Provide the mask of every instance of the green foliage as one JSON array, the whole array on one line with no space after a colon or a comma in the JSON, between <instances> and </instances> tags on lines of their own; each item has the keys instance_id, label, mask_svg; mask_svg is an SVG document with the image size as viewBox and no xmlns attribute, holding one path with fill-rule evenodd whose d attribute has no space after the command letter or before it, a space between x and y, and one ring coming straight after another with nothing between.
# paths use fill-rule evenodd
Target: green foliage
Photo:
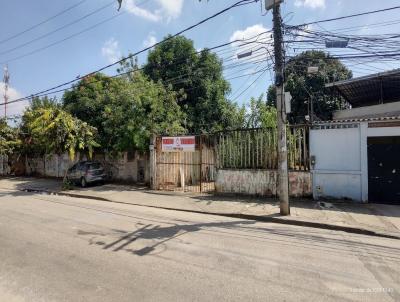
<instances>
[{"instance_id":1,"label":"green foliage","mask_svg":"<svg viewBox=\"0 0 400 302\"><path fill-rule=\"evenodd\" d=\"M34 97L30 102L30 107L29 105L30 110L34 111L38 109L44 108L48 109L49 108L61 108L61 104L58 102L56 98L49 98L46 96L41 98L39 97Z\"/></svg>"},{"instance_id":2,"label":"green foliage","mask_svg":"<svg viewBox=\"0 0 400 302\"><path fill-rule=\"evenodd\" d=\"M299 122L303 122L305 116L309 114L309 104L312 97L313 99L315 115L324 120L331 118L332 113L345 105L343 101L340 97L326 93L325 88L325 84L335 81L345 80L352 77L352 72L337 59L335 59L328 54L322 51L306 51L289 60L285 68L285 90L290 92L292 96L292 113L288 116L291 123ZM276 104L276 96L273 87L270 87L268 91L268 103L272 105ZM306 74L308 66L316 66L319 70L317 74L313 75Z\"/></svg>"},{"instance_id":3,"label":"green foliage","mask_svg":"<svg viewBox=\"0 0 400 302\"><path fill-rule=\"evenodd\" d=\"M184 116L176 102L177 94L169 89L165 88L161 83L155 83L149 80L140 71L135 71L125 77L117 78L110 78L100 73L83 80L75 86L73 90L64 94L63 100L64 108L73 115L98 129L98 141L105 151L112 153L122 152L130 149L147 150L151 135L157 134L181 134L185 132L181 124L184 120Z\"/></svg>"},{"instance_id":4,"label":"green foliage","mask_svg":"<svg viewBox=\"0 0 400 302\"><path fill-rule=\"evenodd\" d=\"M264 100L264 96L262 95L257 99L251 98L245 123L245 128L277 128L277 113L276 108L271 106L266 102Z\"/></svg>"},{"instance_id":5,"label":"green foliage","mask_svg":"<svg viewBox=\"0 0 400 302\"><path fill-rule=\"evenodd\" d=\"M0 120L0 155L9 155L11 154L17 149L21 146L21 141L19 138L18 133L18 129L8 126L7 121L7 120L3 118L1 119Z\"/></svg>"},{"instance_id":6,"label":"green foliage","mask_svg":"<svg viewBox=\"0 0 400 302\"><path fill-rule=\"evenodd\" d=\"M223 76L222 62L217 56L208 50L204 50L198 53L193 45L193 41L182 36L177 36L155 47L155 49L149 53L147 64L144 65L144 73L156 82L160 81L165 85L170 85L175 92L183 93L183 97L179 101L180 107L187 116L184 126L190 132L208 132L233 127L234 120L232 120L232 116L236 115L237 107L229 102L226 97L230 90L230 86Z\"/></svg>"},{"instance_id":7,"label":"green foliage","mask_svg":"<svg viewBox=\"0 0 400 302\"><path fill-rule=\"evenodd\" d=\"M24 129L24 140L28 147L27 152L38 152L44 154L55 153L60 154L64 152L68 152L71 159L75 158L76 151L87 152L90 158L94 148L99 146L95 140L96 129L84 122L74 117L57 106L39 107L32 109L28 109L24 114L21 128Z\"/></svg>"}]
</instances>

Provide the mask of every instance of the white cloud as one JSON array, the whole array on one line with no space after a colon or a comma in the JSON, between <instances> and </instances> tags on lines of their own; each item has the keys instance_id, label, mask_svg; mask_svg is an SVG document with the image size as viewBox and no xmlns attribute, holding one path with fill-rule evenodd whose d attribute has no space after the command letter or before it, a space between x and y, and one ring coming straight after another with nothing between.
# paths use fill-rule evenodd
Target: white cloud
<instances>
[{"instance_id":1,"label":"white cloud","mask_svg":"<svg viewBox=\"0 0 400 302\"><path fill-rule=\"evenodd\" d=\"M161 6L165 16L166 16L169 18L178 18L180 15L182 11L183 5L184 0L158 0L158 2Z\"/></svg>"},{"instance_id":2,"label":"white cloud","mask_svg":"<svg viewBox=\"0 0 400 302\"><path fill-rule=\"evenodd\" d=\"M325 8L326 4L325 5L325 0L295 0L294 5L298 7L302 7L300 6L307 7L312 9L323 8L321 9Z\"/></svg>"},{"instance_id":3,"label":"white cloud","mask_svg":"<svg viewBox=\"0 0 400 302\"><path fill-rule=\"evenodd\" d=\"M111 63L113 63L121 59L122 58L122 54L119 47L119 42L113 38L112 38L105 42L105 43L101 51L103 56Z\"/></svg>"},{"instance_id":4,"label":"white cloud","mask_svg":"<svg viewBox=\"0 0 400 302\"><path fill-rule=\"evenodd\" d=\"M27 101L23 101L19 102L8 104L7 109L7 116L11 116L18 115L22 114L25 109L29 104L29 102ZM19 98L23 97L23 95L13 87L9 87L8 90L9 101L15 100ZM5 86L3 82L0 82L0 102L3 103L4 101L4 88ZM4 105L0 105L0 117L4 117Z\"/></svg>"},{"instance_id":5,"label":"white cloud","mask_svg":"<svg viewBox=\"0 0 400 302\"><path fill-rule=\"evenodd\" d=\"M233 33L230 38L230 42L232 42L236 40L245 40L251 38L257 39L257 36L269 30L266 28L261 24L255 24L257 25L250 26L243 30L238 30Z\"/></svg>"},{"instance_id":6,"label":"white cloud","mask_svg":"<svg viewBox=\"0 0 400 302\"><path fill-rule=\"evenodd\" d=\"M126 1L125 2L125 9L130 13L135 15L136 16L141 17L150 21L157 22L161 20L162 16L161 16L159 11L154 12L154 13L148 10L142 8L136 5L134 0L128 0Z\"/></svg>"},{"instance_id":7,"label":"white cloud","mask_svg":"<svg viewBox=\"0 0 400 302\"><path fill-rule=\"evenodd\" d=\"M157 37L156 39L155 34L154 32L150 32L146 39L143 42L143 46L146 48L152 46L156 43L157 43Z\"/></svg>"},{"instance_id":8,"label":"white cloud","mask_svg":"<svg viewBox=\"0 0 400 302\"><path fill-rule=\"evenodd\" d=\"M126 0L124 6L126 11L134 15L145 19L154 22L158 22L164 20L168 22L173 19L175 19L179 17L182 11L184 0L157 0L157 5L158 7L153 10L148 9L140 7L137 0Z\"/></svg>"},{"instance_id":9,"label":"white cloud","mask_svg":"<svg viewBox=\"0 0 400 302\"><path fill-rule=\"evenodd\" d=\"M238 50L234 53L235 58L238 54L245 53L252 51L252 55L248 57L242 58L240 60L252 61L256 61L260 59L260 55L266 52L264 47L269 48L267 49L272 50L272 44L267 42L272 42L272 37L271 39L270 34L266 33L269 30L261 24L255 24L257 25L250 26L242 30L238 30L233 33L230 38L230 42L239 41L230 45ZM263 45L256 43L248 43L251 42L257 42L255 41L263 42ZM246 45L243 44L246 43Z\"/></svg>"}]
</instances>

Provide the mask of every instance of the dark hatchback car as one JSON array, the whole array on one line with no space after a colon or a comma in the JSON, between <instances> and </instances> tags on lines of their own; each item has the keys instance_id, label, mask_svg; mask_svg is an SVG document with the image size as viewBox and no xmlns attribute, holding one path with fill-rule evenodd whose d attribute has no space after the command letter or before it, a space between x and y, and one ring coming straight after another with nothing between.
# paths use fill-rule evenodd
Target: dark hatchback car
<instances>
[{"instance_id":1,"label":"dark hatchback car","mask_svg":"<svg viewBox=\"0 0 400 302\"><path fill-rule=\"evenodd\" d=\"M83 187L85 187L89 184L94 183L103 183L107 180L107 176L101 163L97 162L85 161L81 161L76 164L68 169L67 176L67 180L79 184Z\"/></svg>"}]
</instances>

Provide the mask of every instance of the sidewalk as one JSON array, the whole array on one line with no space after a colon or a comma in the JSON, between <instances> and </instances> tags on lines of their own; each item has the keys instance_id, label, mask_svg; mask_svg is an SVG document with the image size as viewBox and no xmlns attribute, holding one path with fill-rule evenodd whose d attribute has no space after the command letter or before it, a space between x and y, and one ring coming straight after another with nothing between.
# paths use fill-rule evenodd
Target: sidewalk
<instances>
[{"instance_id":1,"label":"sidewalk","mask_svg":"<svg viewBox=\"0 0 400 302\"><path fill-rule=\"evenodd\" d=\"M67 191L62 191L62 182L58 180L34 178L14 178L0 178L0 189L16 190L20 191L24 190L52 192L113 202L160 208L245 218L300 225L322 227L330 229L342 229L349 228L360 231L360 233L372 232L400 238L400 206L396 206L376 204L356 204L336 202L335 203L317 202L310 200L297 200L291 201L291 216L283 217L279 216L279 204L276 199L258 198L250 198L237 196L199 195L153 191L145 187L109 184L101 186L94 186L87 188L78 188Z\"/></svg>"}]
</instances>

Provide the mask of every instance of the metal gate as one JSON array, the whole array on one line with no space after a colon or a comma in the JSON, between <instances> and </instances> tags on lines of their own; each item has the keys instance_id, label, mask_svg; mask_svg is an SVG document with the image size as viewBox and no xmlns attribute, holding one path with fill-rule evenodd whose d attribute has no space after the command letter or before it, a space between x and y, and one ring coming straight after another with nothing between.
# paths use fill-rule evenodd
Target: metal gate
<instances>
[{"instance_id":1,"label":"metal gate","mask_svg":"<svg viewBox=\"0 0 400 302\"><path fill-rule=\"evenodd\" d=\"M207 192L213 192L215 189L215 177L216 173L215 156L215 143L214 136L210 135L195 135L195 151L179 151L167 152L162 150L162 137L157 137L155 144L156 157L155 186L157 190L192 192L198 193Z\"/></svg>"},{"instance_id":2,"label":"metal gate","mask_svg":"<svg viewBox=\"0 0 400 302\"><path fill-rule=\"evenodd\" d=\"M368 140L368 180L369 202L395 204L400 204L400 156L399 158L400 150L400 137L370 137Z\"/></svg>"}]
</instances>

